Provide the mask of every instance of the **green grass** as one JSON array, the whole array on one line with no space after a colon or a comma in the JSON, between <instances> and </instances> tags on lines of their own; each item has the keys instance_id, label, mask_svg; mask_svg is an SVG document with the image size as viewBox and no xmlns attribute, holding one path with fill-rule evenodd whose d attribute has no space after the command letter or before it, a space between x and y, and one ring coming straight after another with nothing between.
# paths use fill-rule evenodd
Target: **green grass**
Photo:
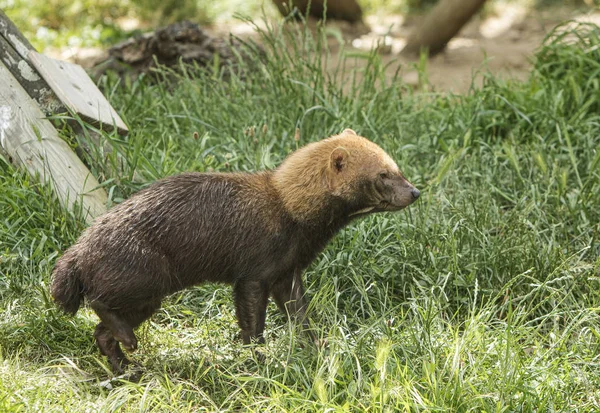
<instances>
[{"instance_id":1,"label":"green grass","mask_svg":"<svg viewBox=\"0 0 600 413\"><path fill-rule=\"evenodd\" d=\"M98 384L111 376L93 343L94 314L85 307L73 319L62 315L48 298L49 275L57 256L77 238L85 224L57 204L50 191L0 159L0 411L174 411L426 411L487 412L598 411L600 407L600 61L600 30L594 26L578 26L576 30L549 38L540 49L530 78L524 82L499 81L490 75L467 95L413 94L396 79L388 80L376 55L368 57L369 64L360 74L345 71L343 60L325 76L321 59L322 40L299 30L300 43L272 33L263 34L269 59L256 59L251 70L227 74L189 70L175 82L153 83L146 78L127 84L105 77L100 87L130 126L131 134L123 138L103 132L104 140L124 157L121 174L111 173L120 162L115 153L85 159L106 187L112 202L118 202L150 181L185 170L249 171L276 166L294 148L351 127L384 147L423 193L419 202L399 214L384 214L357 221L337 236L306 272L311 317L328 346L322 351L302 346L305 338L270 305L268 313L264 362L259 362L240 343L228 286L204 285L170 297L159 312L140 328L141 348L132 358L147 367L140 383L115 382L110 389Z\"/></svg>"}]
</instances>

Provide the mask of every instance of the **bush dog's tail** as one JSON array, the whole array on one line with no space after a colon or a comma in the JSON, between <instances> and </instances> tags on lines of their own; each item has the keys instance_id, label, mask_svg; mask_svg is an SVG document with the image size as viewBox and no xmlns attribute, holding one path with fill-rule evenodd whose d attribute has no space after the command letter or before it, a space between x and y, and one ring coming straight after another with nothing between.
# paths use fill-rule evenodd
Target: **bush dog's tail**
<instances>
[{"instance_id":1,"label":"bush dog's tail","mask_svg":"<svg viewBox=\"0 0 600 413\"><path fill-rule=\"evenodd\" d=\"M57 262L52 275L51 289L51 294L58 306L66 313L73 315L77 312L81 304L83 296L82 286L76 263L77 259L74 255L67 251Z\"/></svg>"}]
</instances>

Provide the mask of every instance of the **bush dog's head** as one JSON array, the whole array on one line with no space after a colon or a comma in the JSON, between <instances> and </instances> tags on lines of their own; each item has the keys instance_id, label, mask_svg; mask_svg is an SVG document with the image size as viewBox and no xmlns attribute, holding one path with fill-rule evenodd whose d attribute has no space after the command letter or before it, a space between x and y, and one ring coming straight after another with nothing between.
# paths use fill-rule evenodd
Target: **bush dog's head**
<instances>
[{"instance_id":1,"label":"bush dog's head","mask_svg":"<svg viewBox=\"0 0 600 413\"><path fill-rule=\"evenodd\" d=\"M329 188L334 195L344 198L349 202L361 207L355 214L361 214L375 212L401 210L414 202L420 196L420 192L403 176L396 164L386 152L374 143L357 135L352 129L346 129L338 137L331 138L333 142L339 143L331 152L326 175Z\"/></svg>"},{"instance_id":2,"label":"bush dog's head","mask_svg":"<svg viewBox=\"0 0 600 413\"><path fill-rule=\"evenodd\" d=\"M333 207L332 200L337 205L341 205L347 216L353 217L376 212L401 210L411 204L419 197L420 193L402 174L396 164L386 152L374 143L363 137L358 136L352 129L346 129L341 134L306 145L290 155L275 172L274 181L289 212L297 219L306 221Z\"/></svg>"}]
</instances>

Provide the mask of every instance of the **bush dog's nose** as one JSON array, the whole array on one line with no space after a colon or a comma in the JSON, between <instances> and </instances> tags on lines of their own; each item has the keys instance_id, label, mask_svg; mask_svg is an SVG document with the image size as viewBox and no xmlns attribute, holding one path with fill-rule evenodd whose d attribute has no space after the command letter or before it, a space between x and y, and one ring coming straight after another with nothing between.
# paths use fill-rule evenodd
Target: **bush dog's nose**
<instances>
[{"instance_id":1,"label":"bush dog's nose","mask_svg":"<svg viewBox=\"0 0 600 413\"><path fill-rule=\"evenodd\" d=\"M420 194L420 191L418 189L414 188L413 188L411 192L413 198L415 199L419 198Z\"/></svg>"}]
</instances>

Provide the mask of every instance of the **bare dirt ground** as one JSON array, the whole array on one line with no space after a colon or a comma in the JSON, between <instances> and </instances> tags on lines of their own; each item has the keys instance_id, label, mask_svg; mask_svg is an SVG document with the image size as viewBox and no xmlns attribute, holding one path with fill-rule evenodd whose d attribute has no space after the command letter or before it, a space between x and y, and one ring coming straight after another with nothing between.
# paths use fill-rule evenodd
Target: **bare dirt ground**
<instances>
[{"instance_id":1,"label":"bare dirt ground","mask_svg":"<svg viewBox=\"0 0 600 413\"><path fill-rule=\"evenodd\" d=\"M597 9L577 10L565 7L555 7L545 10L528 9L520 5L508 3L502 7L498 6L492 12L473 18L449 44L445 51L427 60L426 65L427 84L424 86L416 68L418 61L405 58L400 53L411 30L419 24L420 18L415 17L408 19L400 15L378 15L366 17L366 26L358 27L342 22L328 22L328 30L339 32L345 43L344 48L339 45L339 36L330 36L329 45L332 53L329 60L336 61L340 52L367 51L377 46L388 75L392 77L399 68L403 81L421 90L429 91L466 93L473 83L480 85L483 73L488 72L503 78L524 79L530 74L533 55L548 33L557 25L567 20L592 22L600 26L600 13ZM251 29L244 25L236 25L228 29L234 34L251 36ZM346 63L353 64L358 68L366 64L366 59L351 59ZM223 28L217 28L216 32L224 36Z\"/></svg>"},{"instance_id":2,"label":"bare dirt ground","mask_svg":"<svg viewBox=\"0 0 600 413\"><path fill-rule=\"evenodd\" d=\"M430 89L438 91L467 92L473 81L477 84L481 83L482 73L487 71L502 78L524 79L529 75L533 61L533 55L543 42L546 35L557 25L565 20L590 21L600 25L600 13L578 13L573 10L564 8L547 11L528 10L516 5L500 8L495 15L474 18L449 44L445 51L429 59L427 63L427 73ZM386 39L388 46L387 54L383 57L385 63L397 58L401 59L397 62L405 67L402 72L404 81L415 86L419 85L417 71L409 68L417 62L406 60L398 55L410 31L419 21L407 22L396 31L391 31L390 39ZM386 27L385 18L382 24L371 24L374 34ZM387 71L391 72L396 69L396 64L392 64ZM362 46L360 40L353 43L358 46Z\"/></svg>"},{"instance_id":3,"label":"bare dirt ground","mask_svg":"<svg viewBox=\"0 0 600 413\"><path fill-rule=\"evenodd\" d=\"M485 71L503 78L525 79L531 70L533 55L548 33L558 24L566 20L589 21L600 25L600 12L596 10L582 12L567 8L554 8L547 10L531 10L518 5L507 4L486 15L474 18L449 44L444 52L427 60L426 64L427 84L423 84L415 67L419 61L406 59L399 54L409 33L419 22L419 18L406 19L400 15L378 15L366 17L366 25L358 27L341 22L328 22L328 31L338 34L329 37L330 59L336 61L340 52L366 51L376 46L391 78L400 65L403 80L416 88L427 91L466 93L473 82L479 84ZM102 58L106 53L98 49L88 50L69 50L46 52L60 58L77 62L85 67L89 67ZM245 38L258 38L250 25L238 23L205 28L213 36L226 36L230 33ZM349 59L346 63L359 68L366 63L366 59ZM345 43L342 48L340 38Z\"/></svg>"}]
</instances>

